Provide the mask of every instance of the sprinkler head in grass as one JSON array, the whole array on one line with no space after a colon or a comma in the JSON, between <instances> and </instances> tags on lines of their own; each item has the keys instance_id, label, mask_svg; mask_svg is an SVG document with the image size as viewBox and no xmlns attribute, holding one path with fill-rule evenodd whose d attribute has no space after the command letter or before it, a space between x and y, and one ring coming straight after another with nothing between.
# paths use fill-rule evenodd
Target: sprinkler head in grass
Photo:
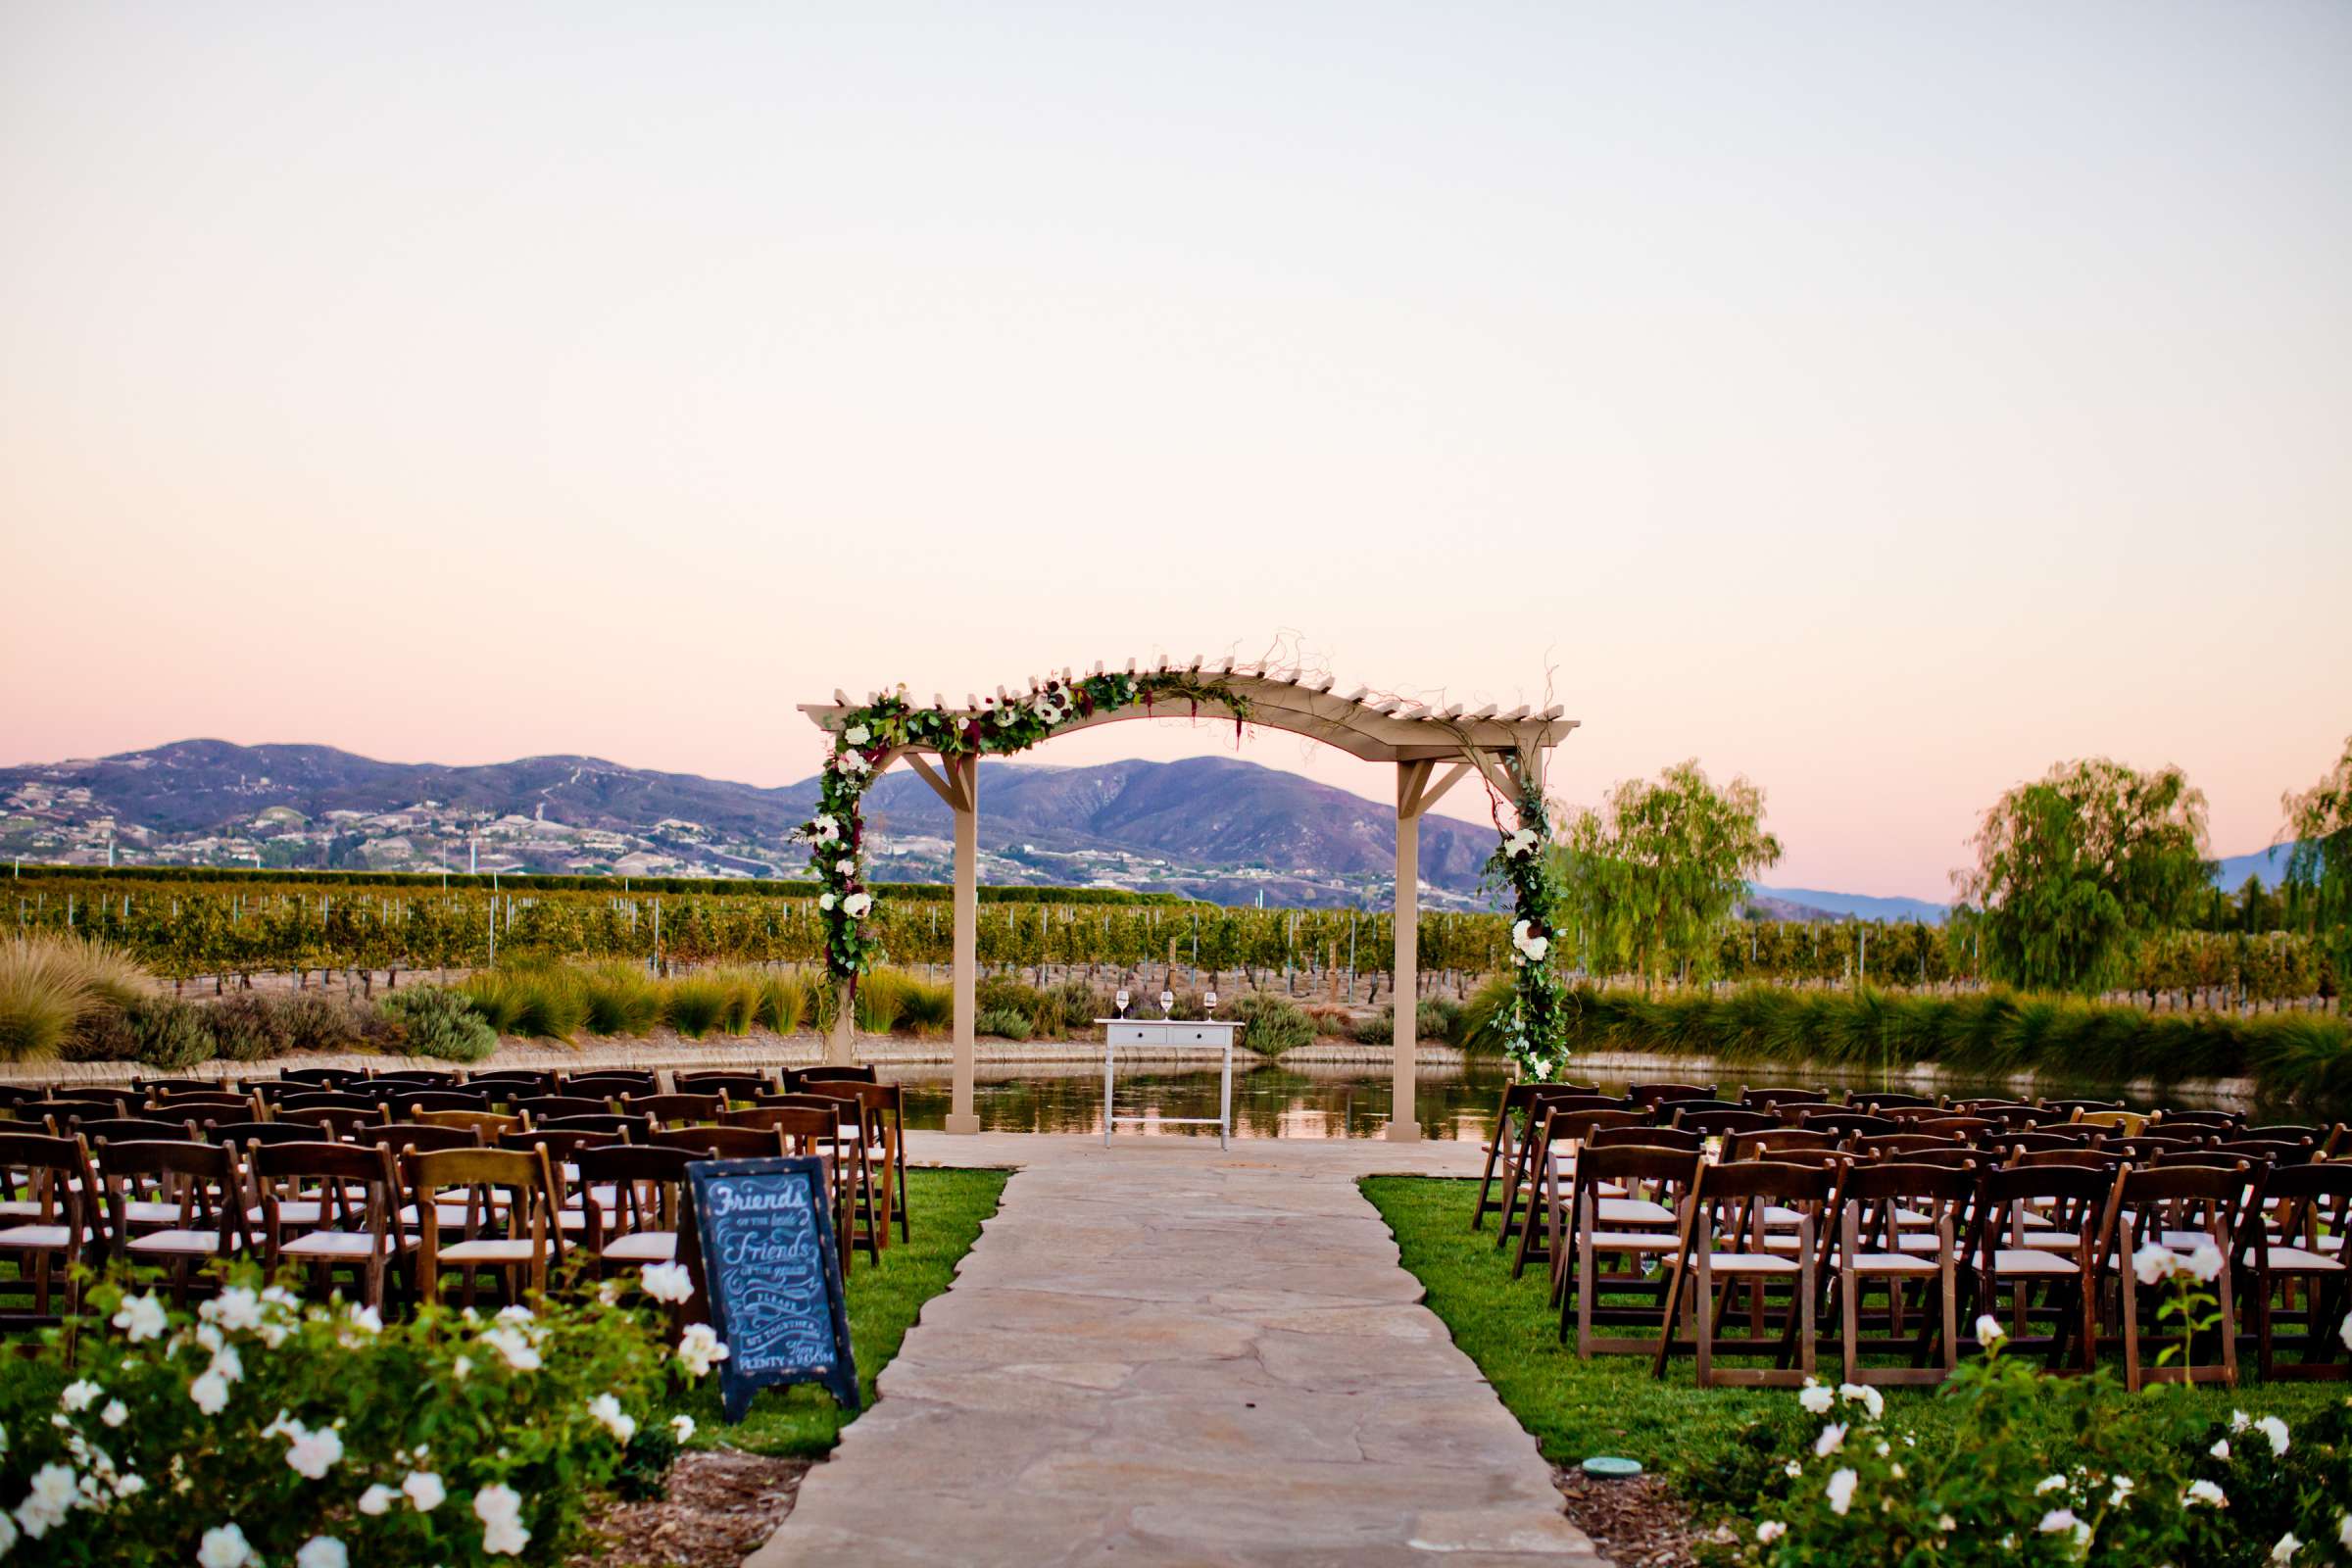
<instances>
[{"instance_id":1,"label":"sprinkler head in grass","mask_svg":"<svg viewBox=\"0 0 2352 1568\"><path fill-rule=\"evenodd\" d=\"M1624 1480L1638 1478L1643 1473L1643 1466L1637 1460L1616 1456L1592 1456L1583 1461L1580 1468L1586 1475L1604 1480Z\"/></svg>"}]
</instances>

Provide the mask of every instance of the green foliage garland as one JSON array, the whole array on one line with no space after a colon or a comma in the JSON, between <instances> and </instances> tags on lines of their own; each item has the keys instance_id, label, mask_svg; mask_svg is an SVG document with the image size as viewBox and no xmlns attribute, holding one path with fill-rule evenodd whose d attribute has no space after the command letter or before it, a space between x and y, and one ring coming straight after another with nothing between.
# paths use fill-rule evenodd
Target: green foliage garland
<instances>
[{"instance_id":1,"label":"green foliage garland","mask_svg":"<svg viewBox=\"0 0 2352 1568\"><path fill-rule=\"evenodd\" d=\"M801 831L812 854L811 867L822 889L818 901L829 972L852 986L885 955L869 924L874 900L861 874L862 798L877 775L877 765L896 748L922 745L946 757L1013 755L1026 751L1075 721L1138 704L1186 703L1195 716L1204 701L1232 713L1238 734L1249 713L1249 702L1219 681L1203 681L1186 670L1147 673L1113 672L1035 683L1026 697L985 700L977 712L919 708L907 702L904 686L867 706L848 710L834 733L834 750L821 776L819 810Z\"/></svg>"},{"instance_id":2,"label":"green foliage garland","mask_svg":"<svg viewBox=\"0 0 2352 1568\"><path fill-rule=\"evenodd\" d=\"M1549 1081L1562 1066L1567 1051L1567 1023L1563 988L1551 955L1560 891L1550 845L1550 821L1541 780L1522 775L1517 806L1520 828L1506 835L1486 866L1488 880L1507 882L1514 896L1514 918L1510 934L1514 983L1504 1049L1526 1075L1537 1081Z\"/></svg>"}]
</instances>

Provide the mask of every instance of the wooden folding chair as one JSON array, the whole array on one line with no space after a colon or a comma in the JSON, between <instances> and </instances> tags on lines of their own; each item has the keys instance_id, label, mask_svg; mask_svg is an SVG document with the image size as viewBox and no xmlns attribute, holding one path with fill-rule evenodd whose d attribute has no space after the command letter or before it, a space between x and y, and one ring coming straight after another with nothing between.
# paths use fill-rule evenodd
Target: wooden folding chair
<instances>
[{"instance_id":1,"label":"wooden folding chair","mask_svg":"<svg viewBox=\"0 0 2352 1568\"><path fill-rule=\"evenodd\" d=\"M765 1103L725 1112L722 1124L726 1130L759 1129L779 1136L792 1152L823 1157L833 1185L836 1234L844 1269L849 1267L857 1248L863 1245L871 1261L878 1262L883 1237L874 1220L878 1212L862 1124L861 1102L811 1092L770 1097ZM858 1119L844 1122L844 1106L858 1112Z\"/></svg>"},{"instance_id":2,"label":"wooden folding chair","mask_svg":"<svg viewBox=\"0 0 2352 1568\"><path fill-rule=\"evenodd\" d=\"M534 1125L543 1125L552 1119L575 1116L612 1114L612 1101L577 1095L540 1095L520 1097L510 1103L510 1109L515 1113L528 1116Z\"/></svg>"},{"instance_id":3,"label":"wooden folding chair","mask_svg":"<svg viewBox=\"0 0 2352 1568\"><path fill-rule=\"evenodd\" d=\"M1960 1338L1959 1286L1962 1260L1978 1180L1974 1167L1873 1162L1846 1168L1839 1182L1835 1208L1837 1255L1834 1289L1838 1303L1844 1383L1921 1386L1942 1382L1956 1368ZM1886 1292L1886 1341L1864 1342L1864 1293L1874 1282ZM1920 1311L1921 1329L1906 1343L1902 1337L1906 1290L1931 1290L1936 1311ZM1863 1366L1864 1351L1901 1350L1911 1357L1908 1367ZM1932 1225L1933 1250L1904 1245L1906 1229L1919 1230L1923 1220ZM1931 1352L1940 1347L1940 1356L1931 1365Z\"/></svg>"},{"instance_id":4,"label":"wooden folding chair","mask_svg":"<svg viewBox=\"0 0 2352 1568\"><path fill-rule=\"evenodd\" d=\"M1518 1081L1504 1085L1495 1115L1493 1130L1484 1147L1484 1165L1470 1229L1480 1230L1487 1214L1501 1211L1503 1205L1493 1198L1498 1169L1507 1184L1516 1165L1516 1150L1521 1131L1520 1123L1538 1091L1548 1086L1531 1081Z\"/></svg>"},{"instance_id":5,"label":"wooden folding chair","mask_svg":"<svg viewBox=\"0 0 2352 1568\"><path fill-rule=\"evenodd\" d=\"M527 1125L525 1117L481 1109L466 1108L462 1109L420 1109L410 1112L411 1120L419 1125L468 1129L474 1132L485 1146Z\"/></svg>"},{"instance_id":6,"label":"wooden folding chair","mask_svg":"<svg viewBox=\"0 0 2352 1568\"><path fill-rule=\"evenodd\" d=\"M716 1122L720 1112L726 1108L726 1097L718 1094L662 1094L640 1095L623 1094L619 1098L619 1112L636 1117L651 1117L663 1126L680 1126Z\"/></svg>"},{"instance_id":7,"label":"wooden folding chair","mask_svg":"<svg viewBox=\"0 0 2352 1568\"><path fill-rule=\"evenodd\" d=\"M174 1300L184 1307L192 1289L201 1283L216 1290L225 1277L225 1265L250 1253L251 1236L246 1217L248 1204L241 1173L230 1150L182 1140L108 1144L97 1168L109 1208L111 1252L116 1259L168 1266Z\"/></svg>"},{"instance_id":8,"label":"wooden folding chair","mask_svg":"<svg viewBox=\"0 0 2352 1568\"><path fill-rule=\"evenodd\" d=\"M387 1275L409 1266L406 1237L396 1218L401 1202L401 1181L391 1150L382 1144L367 1147L328 1143L255 1145L247 1153L260 1199L258 1227L270 1271L290 1265L310 1270L316 1296L323 1299L333 1289L337 1270L348 1273L360 1303L380 1308L387 1302Z\"/></svg>"},{"instance_id":9,"label":"wooden folding chair","mask_svg":"<svg viewBox=\"0 0 2352 1568\"><path fill-rule=\"evenodd\" d=\"M78 1309L80 1286L75 1269L105 1244L102 1196L82 1141L35 1132L0 1131L0 1255L15 1258L18 1287L29 1296L28 1307L0 1312L0 1328L38 1328L73 1317ZM53 1295L63 1290L60 1310L53 1311Z\"/></svg>"},{"instance_id":10,"label":"wooden folding chair","mask_svg":"<svg viewBox=\"0 0 2352 1568\"><path fill-rule=\"evenodd\" d=\"M2151 1298L2151 1312L2158 1294L2174 1289L2169 1283L2142 1287L2133 1268L2138 1248L2152 1241L2180 1250L2210 1244L2226 1261L2230 1254L2239 1213L2254 1167L2242 1161L2230 1168L2190 1165L2149 1168L2127 1163L2119 1170L2109 1201L2097 1256L2105 1277L2116 1285L2121 1308L2126 1384L2134 1394L2150 1382L2237 1383L2237 1331L2231 1269L2225 1264L2211 1285L2218 1314L2218 1361L2195 1362L2196 1336L2184 1324L2179 1332L2143 1332L2140 1325L2143 1296ZM2180 1361L2150 1363L2144 1353L2150 1348L2178 1348Z\"/></svg>"},{"instance_id":11,"label":"wooden folding chair","mask_svg":"<svg viewBox=\"0 0 2352 1568\"><path fill-rule=\"evenodd\" d=\"M400 1160L420 1229L416 1252L418 1296L425 1301L438 1300L440 1274L453 1270L461 1276L464 1304L473 1305L478 1281L484 1274L497 1278L503 1298L511 1302L544 1293L551 1267L563 1259L564 1242L548 1162L542 1151L461 1149L404 1154ZM462 1223L454 1228L449 1222L454 1209L463 1213ZM454 1229L461 1240L445 1239ZM463 1195L455 1203L448 1195Z\"/></svg>"},{"instance_id":12,"label":"wooden folding chair","mask_svg":"<svg viewBox=\"0 0 2352 1568\"><path fill-rule=\"evenodd\" d=\"M610 1145L578 1151L574 1157L577 1185L589 1219L582 1246L602 1275L675 1260L682 1210L681 1195L691 1165L701 1157L698 1152L672 1148Z\"/></svg>"},{"instance_id":13,"label":"wooden folding chair","mask_svg":"<svg viewBox=\"0 0 2352 1568\"><path fill-rule=\"evenodd\" d=\"M892 1219L896 1214L904 1241L907 1235L904 1204L905 1170L904 1093L898 1084L814 1080L799 1091L800 1095L856 1103L858 1113L853 1118L845 1112L842 1124L845 1137L855 1135L859 1147L859 1160L866 1172L861 1198L864 1213L853 1217L886 1248ZM789 1097L769 1097L769 1104Z\"/></svg>"},{"instance_id":14,"label":"wooden folding chair","mask_svg":"<svg viewBox=\"0 0 2352 1568\"><path fill-rule=\"evenodd\" d=\"M1578 1160L1569 1202L1574 1219L1565 1248L1567 1262L1561 1273L1569 1282L1559 1298L1559 1335L1566 1340L1573 1314L1577 1355L1587 1359L1596 1354L1651 1354L1656 1342L1648 1337L1607 1337L1595 1334L1595 1323L1655 1321L1669 1327L1665 1303L1671 1272L1651 1276L1651 1264L1670 1264L1686 1245L1690 1213L1687 1200L1701 1164L1697 1151L1645 1145L1603 1143L1598 1138L1642 1131L1629 1128L1596 1133ZM1623 1220L1609 1192L1644 1193L1669 1218L1661 1226L1646 1208ZM1603 1294L1649 1298L1649 1307L1602 1302ZM1599 1264L1602 1257L1622 1258L1628 1263L1604 1275Z\"/></svg>"},{"instance_id":15,"label":"wooden folding chair","mask_svg":"<svg viewBox=\"0 0 2352 1568\"><path fill-rule=\"evenodd\" d=\"M2352 1305L2352 1284L2340 1247L2332 1253L2319 1250L2323 1234L2340 1242L2352 1222L2352 1162L2303 1163L2271 1170L2265 1180L2261 1198L2276 1204L2277 1232L2268 1230L2264 1203L2249 1205L2241 1216L2233 1260L2237 1276L2250 1282L2259 1369L2263 1379L2345 1379L2352 1371L2337 1355L2344 1348L2338 1331ZM2300 1327L2300 1333L2281 1339L2276 1332L2280 1317ZM2294 1363L2278 1359L2280 1348L2300 1354ZM2302 1307L2294 1308L2289 1291L2300 1287Z\"/></svg>"},{"instance_id":16,"label":"wooden folding chair","mask_svg":"<svg viewBox=\"0 0 2352 1568\"><path fill-rule=\"evenodd\" d=\"M1835 1177L1830 1168L1757 1160L1699 1166L1690 1201L1690 1217L1677 1251L1662 1329L1653 1356L1653 1376L1663 1378L1668 1359L1677 1351L1677 1319L1688 1313L1697 1385L1796 1386L1812 1375L1816 1360L1816 1317L1820 1260L1815 1218L1834 1195ZM1759 1279L1784 1286L1784 1321L1780 1332L1729 1338L1719 1331L1724 1302L1717 1299L1717 1286ZM1768 1246L1762 1215L1767 1206L1786 1208L1798 1216L1792 1239L1786 1246ZM1721 1354L1770 1355L1776 1364L1768 1367L1717 1367L1714 1358Z\"/></svg>"},{"instance_id":17,"label":"wooden folding chair","mask_svg":"<svg viewBox=\"0 0 2352 1568\"><path fill-rule=\"evenodd\" d=\"M774 1092L779 1086L772 1074L762 1071L711 1069L672 1073L673 1090L679 1093L718 1095L734 1101L750 1102L758 1096Z\"/></svg>"},{"instance_id":18,"label":"wooden folding chair","mask_svg":"<svg viewBox=\"0 0 2352 1568\"><path fill-rule=\"evenodd\" d=\"M1550 1264L1562 1256L1566 1196L1561 1185L1562 1175L1572 1176L1582 1140L1595 1129L1637 1126L1648 1120L1648 1112L1611 1108L1562 1110L1556 1102L1544 1103L1542 1123L1524 1174L1528 1194L1521 1217L1511 1276L1518 1279L1532 1260Z\"/></svg>"},{"instance_id":19,"label":"wooden folding chair","mask_svg":"<svg viewBox=\"0 0 2352 1568\"><path fill-rule=\"evenodd\" d=\"M2008 1338L2014 1350L2043 1349L2049 1370L2088 1373L2094 1367L2098 1341L2097 1250L2100 1226L2120 1165L2104 1157L2074 1152L2056 1152L2043 1155L2024 1155L2009 1166L1984 1171L1980 1178L1974 1242L1970 1249L1972 1296L1979 1312L1998 1316L2002 1291L2010 1293ZM2038 1337L2028 1332L2036 1317L2053 1321L2053 1332ZM2075 1350L2073 1367L2064 1366L2070 1345Z\"/></svg>"},{"instance_id":20,"label":"wooden folding chair","mask_svg":"<svg viewBox=\"0 0 2352 1568\"><path fill-rule=\"evenodd\" d=\"M566 1096L594 1098L609 1102L625 1094L644 1096L659 1092L657 1074L649 1070L600 1069L592 1072L560 1075L558 1092Z\"/></svg>"},{"instance_id":21,"label":"wooden folding chair","mask_svg":"<svg viewBox=\"0 0 2352 1568\"><path fill-rule=\"evenodd\" d=\"M1712 1100L1718 1095L1718 1086L1714 1084L1652 1083L1629 1085L1627 1097L1633 1107L1658 1107L1682 1101Z\"/></svg>"},{"instance_id":22,"label":"wooden folding chair","mask_svg":"<svg viewBox=\"0 0 2352 1568\"><path fill-rule=\"evenodd\" d=\"M1537 1085L1530 1088L1514 1146L1515 1152L1504 1161L1502 1198L1495 1246L1502 1248L1520 1228L1523 1203L1532 1200L1542 1181L1535 1162L1535 1147L1541 1142L1546 1114L1552 1108L1572 1109L1634 1110L1632 1102L1568 1086Z\"/></svg>"}]
</instances>

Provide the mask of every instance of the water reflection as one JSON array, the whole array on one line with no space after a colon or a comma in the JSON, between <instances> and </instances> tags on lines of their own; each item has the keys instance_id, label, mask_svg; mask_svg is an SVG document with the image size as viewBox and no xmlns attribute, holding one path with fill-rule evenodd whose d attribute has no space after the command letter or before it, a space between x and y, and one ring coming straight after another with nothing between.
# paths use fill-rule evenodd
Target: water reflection
<instances>
[{"instance_id":1,"label":"water reflection","mask_svg":"<svg viewBox=\"0 0 2352 1568\"><path fill-rule=\"evenodd\" d=\"M1376 1138L1386 1135L1394 1098L1388 1069L1366 1064L1267 1065L1246 1070L1237 1063L1233 1085L1233 1135L1252 1139ZM1102 1073L1065 1063L982 1066L975 1088L975 1105L983 1130L1100 1134L1103 1125ZM1461 1067L1425 1067L1416 1077L1416 1112L1425 1138L1481 1143L1489 1136L1509 1069L1498 1062L1473 1062ZM1217 1069L1171 1065L1119 1072L1115 1114L1151 1117L1215 1116L1218 1088ZM951 1099L951 1069L944 1064L882 1066L884 1077L906 1085L908 1125L934 1129L944 1126ZM1214 1126L1122 1123L1119 1136L1214 1136ZM2006 1098L2018 1092L2013 1085L1943 1083L1935 1087L1953 1099L1979 1095ZM1815 1073L1749 1079L1853 1090L1869 1086ZM1603 1078L1599 1088L1612 1095L1625 1091L1624 1079ZM2063 1093L2098 1096L2108 1093L2098 1087L2073 1086ZM2144 1106L2145 1095L2113 1095ZM2197 1096L2167 1096L2175 1102L2195 1102ZM1724 1085L1728 1097L1740 1092L1737 1079Z\"/></svg>"}]
</instances>

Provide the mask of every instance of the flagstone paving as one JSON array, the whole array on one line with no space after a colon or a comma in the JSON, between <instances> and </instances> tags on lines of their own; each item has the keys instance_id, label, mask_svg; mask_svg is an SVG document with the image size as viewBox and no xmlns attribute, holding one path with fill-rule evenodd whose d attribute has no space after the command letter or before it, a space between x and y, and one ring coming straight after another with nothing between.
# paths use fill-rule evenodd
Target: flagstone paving
<instances>
[{"instance_id":1,"label":"flagstone paving","mask_svg":"<svg viewBox=\"0 0 2352 1568\"><path fill-rule=\"evenodd\" d=\"M1546 1462L1421 1299L1384 1223L1353 1183L1369 1172L1477 1173L1475 1147L1445 1144L1239 1142L1226 1153L1205 1138L1126 1138L1107 1152L1097 1138L993 1134L957 1139L916 1133L910 1152L925 1162L1019 1166L951 1290L931 1300L879 1383L881 1396L804 1482L793 1515L746 1568L853 1563L864 1568L964 1564L1332 1565L1445 1564L1606 1568L1587 1537L1565 1519Z\"/></svg>"}]
</instances>

